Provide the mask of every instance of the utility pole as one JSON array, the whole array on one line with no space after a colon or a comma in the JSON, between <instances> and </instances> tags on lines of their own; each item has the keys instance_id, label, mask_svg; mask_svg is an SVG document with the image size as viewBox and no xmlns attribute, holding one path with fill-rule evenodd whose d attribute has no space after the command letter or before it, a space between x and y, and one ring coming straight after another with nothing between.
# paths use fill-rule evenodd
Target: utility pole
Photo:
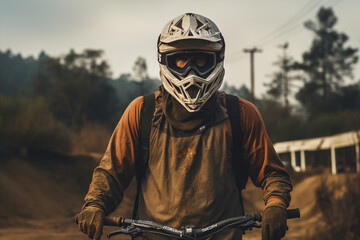
<instances>
[{"instance_id":1,"label":"utility pole","mask_svg":"<svg viewBox=\"0 0 360 240\"><path fill-rule=\"evenodd\" d=\"M289 60L287 57L286 51L289 45L288 42L287 42L282 45L279 45L279 48L283 49L282 65L283 73L282 80L283 90L282 90L284 98L284 101L286 109L288 109L289 105L288 97L289 93L289 87L288 70Z\"/></svg>"},{"instance_id":2,"label":"utility pole","mask_svg":"<svg viewBox=\"0 0 360 240\"><path fill-rule=\"evenodd\" d=\"M251 87L251 102L255 103L254 83L254 53L258 53L262 52L262 50L256 47L254 47L250 49L244 49L245 54L246 53L250 53L250 69Z\"/></svg>"}]
</instances>

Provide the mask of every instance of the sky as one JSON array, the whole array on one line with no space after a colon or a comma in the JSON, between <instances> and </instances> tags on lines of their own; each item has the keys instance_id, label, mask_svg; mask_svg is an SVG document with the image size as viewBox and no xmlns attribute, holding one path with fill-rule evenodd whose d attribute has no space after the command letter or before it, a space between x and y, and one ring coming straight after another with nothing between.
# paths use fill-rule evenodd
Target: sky
<instances>
[{"instance_id":1,"label":"sky","mask_svg":"<svg viewBox=\"0 0 360 240\"><path fill-rule=\"evenodd\" d=\"M237 87L244 85L250 88L250 65L249 55L243 52L244 48L260 47L263 52L255 54L255 95L258 96L267 92L264 83L269 82L271 73L277 70L273 63L282 52L278 45L289 42L287 54L301 61L301 54L309 48L314 35L303 27L303 23L307 20L315 20L316 13L320 6L332 7L338 19L335 29L347 34L350 38L347 45L358 48L360 43L360 29L357 25L360 21L360 0L352 0L223 0L219 1L209 0L184 0L180 1L160 0L99 0L0 0L0 51L11 49L13 53L20 53L24 56L37 56L43 50L51 56L60 56L73 49L79 52L85 49L101 49L105 51L104 57L108 60L115 79L122 73L131 73L134 62L139 56L146 57L149 75L153 77L159 77L159 67L156 58L156 41L163 27L172 19L187 12L194 12L205 16L213 20L222 32L226 42L225 63L225 77L224 81ZM360 68L358 63L354 71L355 79L360 79Z\"/></svg>"}]
</instances>

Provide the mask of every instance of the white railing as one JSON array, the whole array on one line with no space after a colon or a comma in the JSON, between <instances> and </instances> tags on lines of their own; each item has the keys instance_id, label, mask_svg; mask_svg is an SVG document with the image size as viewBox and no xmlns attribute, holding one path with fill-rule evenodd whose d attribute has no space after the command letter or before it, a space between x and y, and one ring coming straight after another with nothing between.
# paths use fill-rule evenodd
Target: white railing
<instances>
[{"instance_id":1,"label":"white railing","mask_svg":"<svg viewBox=\"0 0 360 240\"><path fill-rule=\"evenodd\" d=\"M295 171L306 171L305 151L330 150L331 154L331 171L333 174L337 174L336 159L336 149L338 148L355 146L356 164L356 171L360 173L360 151L359 147L360 139L360 130L356 130L358 131L353 131L330 136L308 139L297 140L293 141L281 142L274 144L274 147L277 153L291 153L291 164ZM296 161L296 152L300 151L300 166L297 166Z\"/></svg>"}]
</instances>

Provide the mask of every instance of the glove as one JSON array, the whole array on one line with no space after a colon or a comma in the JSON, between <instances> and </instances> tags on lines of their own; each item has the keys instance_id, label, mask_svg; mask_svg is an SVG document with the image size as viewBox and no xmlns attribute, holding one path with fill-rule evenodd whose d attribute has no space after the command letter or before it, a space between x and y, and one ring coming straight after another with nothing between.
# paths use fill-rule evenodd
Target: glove
<instances>
[{"instance_id":1,"label":"glove","mask_svg":"<svg viewBox=\"0 0 360 240\"><path fill-rule=\"evenodd\" d=\"M87 234L90 239L100 240L102 234L105 216L105 214L103 210L98 207L90 206L86 206L80 213L76 215L75 219L77 224L79 225L80 229L83 233Z\"/></svg>"},{"instance_id":2,"label":"glove","mask_svg":"<svg viewBox=\"0 0 360 240\"><path fill-rule=\"evenodd\" d=\"M268 207L266 207L262 217L262 240L279 240L284 237L287 229L287 223L286 225L287 215L286 208L282 206L276 205L272 205Z\"/></svg>"}]
</instances>

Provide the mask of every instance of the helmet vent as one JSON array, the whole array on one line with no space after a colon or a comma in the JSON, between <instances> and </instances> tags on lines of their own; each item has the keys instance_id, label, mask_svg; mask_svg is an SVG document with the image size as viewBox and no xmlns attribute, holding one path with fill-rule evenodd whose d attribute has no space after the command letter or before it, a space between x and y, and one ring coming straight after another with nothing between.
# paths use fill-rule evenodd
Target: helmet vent
<instances>
[{"instance_id":1,"label":"helmet vent","mask_svg":"<svg viewBox=\"0 0 360 240\"><path fill-rule=\"evenodd\" d=\"M196 98L198 94L200 89L196 86L194 85L190 86L188 89L187 87L187 91L189 95L192 99Z\"/></svg>"},{"instance_id":2,"label":"helmet vent","mask_svg":"<svg viewBox=\"0 0 360 240\"><path fill-rule=\"evenodd\" d=\"M197 19L196 18L197 24L197 29L198 29L203 26L203 23L201 22Z\"/></svg>"},{"instance_id":3,"label":"helmet vent","mask_svg":"<svg viewBox=\"0 0 360 240\"><path fill-rule=\"evenodd\" d=\"M177 92L177 93L181 95L182 93L180 88L175 85L173 85L173 86Z\"/></svg>"},{"instance_id":4,"label":"helmet vent","mask_svg":"<svg viewBox=\"0 0 360 240\"><path fill-rule=\"evenodd\" d=\"M203 92L206 96L207 93L208 87L210 85L206 85L203 90Z\"/></svg>"},{"instance_id":5,"label":"helmet vent","mask_svg":"<svg viewBox=\"0 0 360 240\"><path fill-rule=\"evenodd\" d=\"M181 19L174 25L177 27L181 29L183 29L182 25L183 21L183 19Z\"/></svg>"}]
</instances>

